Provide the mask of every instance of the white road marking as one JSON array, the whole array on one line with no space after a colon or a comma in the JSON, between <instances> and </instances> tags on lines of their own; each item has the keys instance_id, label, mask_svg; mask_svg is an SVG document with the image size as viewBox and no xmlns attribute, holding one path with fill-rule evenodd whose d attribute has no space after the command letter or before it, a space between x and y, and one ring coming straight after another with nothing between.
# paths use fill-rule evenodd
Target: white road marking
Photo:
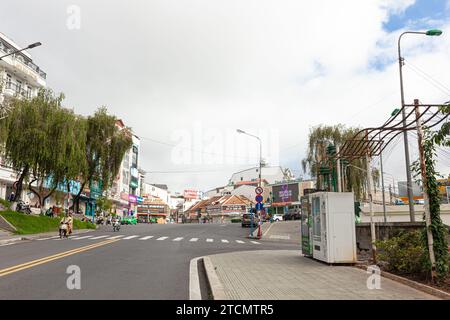
<instances>
[{"instance_id":1,"label":"white road marking","mask_svg":"<svg viewBox=\"0 0 450 320\"><path fill-rule=\"evenodd\" d=\"M236 240L236 242L242 244L246 242L240 240Z\"/></svg>"},{"instance_id":2,"label":"white road marking","mask_svg":"<svg viewBox=\"0 0 450 320\"><path fill-rule=\"evenodd\" d=\"M251 241L251 243L257 244L261 244L259 242L255 241Z\"/></svg>"},{"instance_id":3,"label":"white road marking","mask_svg":"<svg viewBox=\"0 0 450 320\"><path fill-rule=\"evenodd\" d=\"M90 236L86 236L75 238L71 238L74 240L78 240L85 239L93 237L91 234Z\"/></svg>"},{"instance_id":4,"label":"white road marking","mask_svg":"<svg viewBox=\"0 0 450 320\"><path fill-rule=\"evenodd\" d=\"M123 240L127 240L135 238L139 236L140 235L131 235L133 236L129 236L122 239Z\"/></svg>"},{"instance_id":5,"label":"white road marking","mask_svg":"<svg viewBox=\"0 0 450 320\"><path fill-rule=\"evenodd\" d=\"M146 236L139 239L140 240L147 240L152 238L155 236Z\"/></svg>"},{"instance_id":6,"label":"white road marking","mask_svg":"<svg viewBox=\"0 0 450 320\"><path fill-rule=\"evenodd\" d=\"M178 237L174 239L172 240L174 241L180 241L184 238L182 237Z\"/></svg>"},{"instance_id":7,"label":"white road marking","mask_svg":"<svg viewBox=\"0 0 450 320\"><path fill-rule=\"evenodd\" d=\"M281 239L288 240L290 239L290 235L270 235L270 237L268 238L273 239Z\"/></svg>"},{"instance_id":8,"label":"white road marking","mask_svg":"<svg viewBox=\"0 0 450 320\"><path fill-rule=\"evenodd\" d=\"M229 243L229 241L225 239L222 239L221 242L225 243Z\"/></svg>"},{"instance_id":9,"label":"white road marking","mask_svg":"<svg viewBox=\"0 0 450 320\"><path fill-rule=\"evenodd\" d=\"M119 236L114 236L107 238L108 240L111 239L117 239L125 236L123 235L117 235Z\"/></svg>"},{"instance_id":10,"label":"white road marking","mask_svg":"<svg viewBox=\"0 0 450 320\"><path fill-rule=\"evenodd\" d=\"M0 245L0 247L5 246L13 245L15 243L8 243Z\"/></svg>"},{"instance_id":11,"label":"white road marking","mask_svg":"<svg viewBox=\"0 0 450 320\"><path fill-rule=\"evenodd\" d=\"M157 239L155 239L161 241L166 239L169 237L161 237Z\"/></svg>"},{"instance_id":12,"label":"white road marking","mask_svg":"<svg viewBox=\"0 0 450 320\"><path fill-rule=\"evenodd\" d=\"M198 238L194 238L190 239L190 242L194 242L198 241Z\"/></svg>"},{"instance_id":13,"label":"white road marking","mask_svg":"<svg viewBox=\"0 0 450 320\"><path fill-rule=\"evenodd\" d=\"M100 239L103 238L108 237L108 235L101 235L103 236L99 236L91 238L90 240Z\"/></svg>"},{"instance_id":14,"label":"white road marking","mask_svg":"<svg viewBox=\"0 0 450 320\"><path fill-rule=\"evenodd\" d=\"M42 241L51 239L53 238L42 238L38 239L35 239L38 241Z\"/></svg>"},{"instance_id":15,"label":"white road marking","mask_svg":"<svg viewBox=\"0 0 450 320\"><path fill-rule=\"evenodd\" d=\"M213 239L208 238L207 240L206 238L206 242L212 242L215 240Z\"/></svg>"}]
</instances>

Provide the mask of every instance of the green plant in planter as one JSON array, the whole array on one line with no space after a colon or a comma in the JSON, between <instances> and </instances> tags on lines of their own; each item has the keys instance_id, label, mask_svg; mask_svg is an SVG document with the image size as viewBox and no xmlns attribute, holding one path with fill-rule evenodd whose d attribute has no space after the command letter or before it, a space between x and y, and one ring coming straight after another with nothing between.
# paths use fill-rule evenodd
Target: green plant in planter
<instances>
[{"instance_id":1,"label":"green plant in planter","mask_svg":"<svg viewBox=\"0 0 450 320\"><path fill-rule=\"evenodd\" d=\"M381 263L387 264L386 265L387 270L402 274L413 274L423 276L425 276L429 268L428 252L422 238L422 231L416 230L417 231L402 232L398 235L386 240L381 240L376 242L377 249L377 260Z\"/></svg>"}]
</instances>

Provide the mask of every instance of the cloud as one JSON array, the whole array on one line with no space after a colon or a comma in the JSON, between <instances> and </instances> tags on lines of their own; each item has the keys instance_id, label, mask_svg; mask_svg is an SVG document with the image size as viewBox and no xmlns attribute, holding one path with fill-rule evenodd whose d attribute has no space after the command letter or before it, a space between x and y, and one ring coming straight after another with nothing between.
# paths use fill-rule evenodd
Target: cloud
<instances>
[{"instance_id":1,"label":"cloud","mask_svg":"<svg viewBox=\"0 0 450 320\"><path fill-rule=\"evenodd\" d=\"M388 33L382 27L390 15L402 12L415 1L333 1L203 0L177 1L173 0L95 1L80 0L75 3L81 8L81 30L67 30L67 7L75 1L32 1L19 0L9 3L9 8L0 12L3 32L22 44L37 39L45 45L32 52L36 62L47 72L49 85L66 93L67 103L83 114L92 113L99 105L107 105L110 111L122 118L138 135L175 144L174 133L180 130L193 134L196 120L206 129L220 132L224 137L238 128L255 133L261 129L278 131L281 164L298 169L306 147L307 135L310 127L322 123L336 124L340 122L355 126L366 126L382 123L399 103L398 72L396 62L396 33ZM257 162L254 156L248 157L246 164L181 164L173 160L171 147L142 139L142 168L151 171L180 171L204 170L210 172L178 174L153 174L148 177L156 183L166 183L175 191L187 187L205 189L226 183L232 172ZM405 38L403 51L409 60L445 83L450 84L450 75L442 71L450 69L449 38L442 35L439 39ZM438 102L444 94L410 71L404 71L407 100L417 97ZM213 153L231 154L235 145L242 142L243 136L236 134L231 147L218 140ZM402 175L401 160L385 164L386 169ZM206 135L197 148L209 150ZM243 143L245 147L253 149L255 145L250 138ZM277 145L263 140L265 147ZM448 32L449 25L444 23L443 28ZM299 147L284 150L293 144Z\"/></svg>"}]
</instances>

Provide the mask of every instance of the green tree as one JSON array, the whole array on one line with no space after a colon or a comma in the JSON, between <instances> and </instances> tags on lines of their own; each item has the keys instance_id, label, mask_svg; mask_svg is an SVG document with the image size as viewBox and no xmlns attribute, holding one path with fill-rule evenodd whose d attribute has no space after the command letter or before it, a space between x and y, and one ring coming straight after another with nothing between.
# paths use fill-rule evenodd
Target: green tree
<instances>
[{"instance_id":1,"label":"green tree","mask_svg":"<svg viewBox=\"0 0 450 320\"><path fill-rule=\"evenodd\" d=\"M93 116L88 116L87 121L85 156L86 166L80 176L82 183L80 191L74 198L74 208L78 212L81 193L87 184L93 181L101 181L103 190L107 190L111 186L119 171L125 152L131 148L132 142L131 130L127 128L120 130L116 125L117 118L112 115L108 115L106 107L100 107Z\"/></svg>"},{"instance_id":2,"label":"green tree","mask_svg":"<svg viewBox=\"0 0 450 320\"><path fill-rule=\"evenodd\" d=\"M43 89L38 92L37 96L31 99L13 99L6 119L4 119L5 129L3 140L5 159L19 175L18 191L16 195L16 199L20 198L23 181L27 181L29 190L36 194L42 212L45 201L61 183L65 183L76 178L85 167L85 159L84 154L86 134L85 120L81 117L77 116L71 110L62 108L63 94L55 96L50 89ZM46 180L51 182L50 188L45 184Z\"/></svg>"},{"instance_id":3,"label":"green tree","mask_svg":"<svg viewBox=\"0 0 450 320\"><path fill-rule=\"evenodd\" d=\"M21 195L23 186L23 182L30 178L30 174L35 173L43 176L50 174L54 165L51 153L56 150L49 142L49 129L56 114L61 108L61 103L64 97L63 95L54 96L52 90L39 90L38 95L31 99L13 99L10 105L8 116L2 124L5 125L4 144L4 157L7 163L17 172L19 176L15 198L17 200Z\"/></svg>"},{"instance_id":4,"label":"green tree","mask_svg":"<svg viewBox=\"0 0 450 320\"><path fill-rule=\"evenodd\" d=\"M96 207L98 212L105 212L110 213L112 208L113 204L112 200L105 196L103 196L96 199Z\"/></svg>"}]
</instances>

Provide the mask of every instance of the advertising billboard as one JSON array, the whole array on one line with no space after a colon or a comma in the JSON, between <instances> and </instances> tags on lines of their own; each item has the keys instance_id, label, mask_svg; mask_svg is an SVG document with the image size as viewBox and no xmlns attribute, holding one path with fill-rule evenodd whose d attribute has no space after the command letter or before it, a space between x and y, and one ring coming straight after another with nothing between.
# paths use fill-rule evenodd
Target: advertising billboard
<instances>
[{"instance_id":1,"label":"advertising billboard","mask_svg":"<svg viewBox=\"0 0 450 320\"><path fill-rule=\"evenodd\" d=\"M183 195L185 199L198 199L200 198L199 193L197 190L184 190L184 191Z\"/></svg>"},{"instance_id":2,"label":"advertising billboard","mask_svg":"<svg viewBox=\"0 0 450 320\"><path fill-rule=\"evenodd\" d=\"M290 203L299 201L299 184L297 183L292 183L290 184L286 184L273 186L272 188L273 200L273 204L280 203Z\"/></svg>"}]
</instances>

